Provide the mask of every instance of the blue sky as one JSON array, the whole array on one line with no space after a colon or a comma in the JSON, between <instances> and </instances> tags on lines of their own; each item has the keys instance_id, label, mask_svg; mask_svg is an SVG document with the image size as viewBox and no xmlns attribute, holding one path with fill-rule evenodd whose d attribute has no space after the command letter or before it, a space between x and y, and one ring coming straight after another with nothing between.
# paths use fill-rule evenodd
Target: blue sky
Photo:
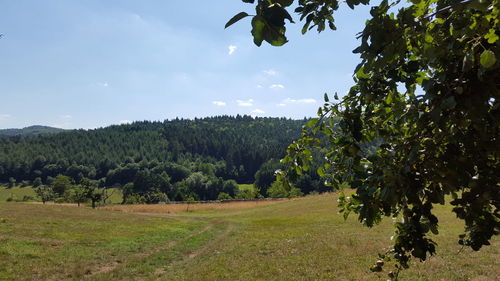
<instances>
[{"instance_id":1,"label":"blue sky","mask_svg":"<svg viewBox=\"0 0 500 281\"><path fill-rule=\"evenodd\" d=\"M242 114L299 118L314 116L321 103L324 92L344 94L352 83L351 73L360 59L351 52L358 44L354 34L361 31L368 12L368 6L352 11L347 8L340 9L336 17L337 31L316 32L300 35L301 23L288 26L289 43L279 48L266 45L257 48L252 42L249 19L245 19L225 30L224 25L233 15L241 11L252 12L253 6L237 0L194 1L134 0L22 0L8 1L1 1L0 32L5 35L0 40L0 128L22 127L37 124L68 128L93 128L139 120L163 120L177 117L190 118L227 114L231 115Z\"/></svg>"}]
</instances>

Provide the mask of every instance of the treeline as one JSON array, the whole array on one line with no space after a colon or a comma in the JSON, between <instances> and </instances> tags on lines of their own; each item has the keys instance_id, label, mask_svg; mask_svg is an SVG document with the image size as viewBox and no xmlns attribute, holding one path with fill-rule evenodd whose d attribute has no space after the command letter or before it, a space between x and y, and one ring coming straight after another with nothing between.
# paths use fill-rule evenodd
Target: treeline
<instances>
[{"instance_id":1,"label":"treeline","mask_svg":"<svg viewBox=\"0 0 500 281\"><path fill-rule=\"evenodd\" d=\"M75 130L51 135L26 138L19 137L0 139L0 181L10 184L29 183L35 186L50 185L60 175L68 177L74 185L78 185L87 180L95 181L98 187L119 187L123 189L125 201L148 201L150 194L163 193L171 200L214 200L221 194L233 197L238 195L237 183L255 183L260 188L258 193L250 196L268 196L267 189L271 186L272 180L264 175L274 174L275 169L280 168L277 160L283 156L287 146L299 137L301 128L306 120L294 120L283 118L256 118L238 115L234 117L222 116L190 120L180 119L152 122L146 121L91 130ZM299 189L306 193L325 189L318 177L313 174L305 176L299 184Z\"/></svg>"}]
</instances>

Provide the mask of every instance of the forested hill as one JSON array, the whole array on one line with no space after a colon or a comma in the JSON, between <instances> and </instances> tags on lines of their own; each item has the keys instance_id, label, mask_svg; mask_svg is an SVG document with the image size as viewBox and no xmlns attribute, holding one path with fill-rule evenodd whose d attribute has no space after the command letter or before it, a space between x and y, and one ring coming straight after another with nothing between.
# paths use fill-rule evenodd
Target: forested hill
<instances>
[{"instance_id":1,"label":"forested hill","mask_svg":"<svg viewBox=\"0 0 500 281\"><path fill-rule=\"evenodd\" d=\"M74 130L51 135L38 136L29 138L14 138L0 139L0 181L36 181L43 184L60 174L70 176L76 183L83 178L99 180L106 185L124 185L137 179L137 171L166 173L172 183L181 180L191 173L198 172L226 180L233 179L240 183L253 183L255 174L263 163L273 158L278 159L283 156L287 146L300 135L300 129L306 120L294 120L282 118L256 118L239 115L235 117L222 116L190 120L177 119L163 122L152 122L146 121L123 125L118 125L92 130Z\"/></svg>"},{"instance_id":2,"label":"forested hill","mask_svg":"<svg viewBox=\"0 0 500 281\"><path fill-rule=\"evenodd\" d=\"M15 136L24 137L31 137L41 135L53 134L65 131L64 129L57 128L46 126L34 125L36 126L31 126L20 129L0 129L0 138L6 138Z\"/></svg>"}]
</instances>

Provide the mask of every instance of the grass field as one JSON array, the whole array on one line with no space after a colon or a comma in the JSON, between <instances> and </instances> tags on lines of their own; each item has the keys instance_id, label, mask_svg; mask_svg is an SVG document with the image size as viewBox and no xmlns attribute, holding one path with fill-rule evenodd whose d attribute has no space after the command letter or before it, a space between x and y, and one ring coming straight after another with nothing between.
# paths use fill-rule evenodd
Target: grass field
<instances>
[{"instance_id":1,"label":"grass field","mask_svg":"<svg viewBox=\"0 0 500 281\"><path fill-rule=\"evenodd\" d=\"M297 199L282 199L278 200L236 201L232 201L220 203L190 203L168 204L145 204L123 205L111 205L102 207L103 210L118 211L136 213L176 213L192 211L209 210L237 210L251 208L276 204L291 200L299 200Z\"/></svg>"},{"instance_id":2,"label":"grass field","mask_svg":"<svg viewBox=\"0 0 500 281\"><path fill-rule=\"evenodd\" d=\"M255 189L254 185L252 184L238 184L240 190L249 190L254 191Z\"/></svg>"},{"instance_id":3,"label":"grass field","mask_svg":"<svg viewBox=\"0 0 500 281\"><path fill-rule=\"evenodd\" d=\"M229 210L205 210L176 213L135 213L60 206L19 203L0 203L0 280L387 280L385 274L372 274L367 268L375 261L377 253L390 245L392 220L388 219L378 226L371 229L363 228L353 217L345 221L337 214L336 195L323 195L269 205ZM494 239L492 245L477 252L461 248L456 242L463 224L454 218L447 205L436 209L440 217L441 233L434 239L439 243L438 254L424 263L413 262L411 269L402 273L401 280L436 280L441 281L470 280L474 281L499 280L500 270L499 239Z\"/></svg>"},{"instance_id":4,"label":"grass field","mask_svg":"<svg viewBox=\"0 0 500 281\"><path fill-rule=\"evenodd\" d=\"M36 194L33 188L29 187L11 187L13 188L0 187L0 202L5 202L8 198L19 199L17 200L22 200L24 196L30 196L34 198L36 198Z\"/></svg>"},{"instance_id":5,"label":"grass field","mask_svg":"<svg viewBox=\"0 0 500 281\"><path fill-rule=\"evenodd\" d=\"M22 200L24 196L30 196L34 198L38 202L38 198L34 190L34 188L30 187L16 187L8 188L0 185L0 203L6 201L10 197L18 200ZM123 195L121 190L117 188L111 188L107 190L111 196L110 197L107 202L109 203L116 204L121 203Z\"/></svg>"}]
</instances>

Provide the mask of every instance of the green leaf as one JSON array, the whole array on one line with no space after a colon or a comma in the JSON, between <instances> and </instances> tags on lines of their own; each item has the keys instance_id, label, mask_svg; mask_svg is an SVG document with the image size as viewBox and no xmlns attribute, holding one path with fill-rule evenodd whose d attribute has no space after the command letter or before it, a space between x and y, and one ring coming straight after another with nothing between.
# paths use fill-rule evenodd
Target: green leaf
<instances>
[{"instance_id":1,"label":"green leaf","mask_svg":"<svg viewBox=\"0 0 500 281\"><path fill-rule=\"evenodd\" d=\"M230 26L240 20L248 16L250 16L245 12L240 12L232 18L226 23L225 28L229 27Z\"/></svg>"},{"instance_id":2,"label":"green leaf","mask_svg":"<svg viewBox=\"0 0 500 281\"><path fill-rule=\"evenodd\" d=\"M252 20L252 28L253 26L251 33L252 34L254 38L254 42L257 46L261 46L262 43L264 39L264 30L266 26L266 24L264 20L261 16L254 16Z\"/></svg>"},{"instance_id":3,"label":"green leaf","mask_svg":"<svg viewBox=\"0 0 500 281\"><path fill-rule=\"evenodd\" d=\"M489 44L493 44L498 40L500 39L498 35L496 34L494 29L490 29L488 34L485 35L484 38L487 39Z\"/></svg>"},{"instance_id":4,"label":"green leaf","mask_svg":"<svg viewBox=\"0 0 500 281\"><path fill-rule=\"evenodd\" d=\"M356 73L356 77L359 79L367 79L370 77L366 74L365 73L363 67L360 67Z\"/></svg>"},{"instance_id":5,"label":"green leaf","mask_svg":"<svg viewBox=\"0 0 500 281\"><path fill-rule=\"evenodd\" d=\"M494 53L490 50L484 50L480 56L480 64L485 68L489 68L493 66L496 62L496 58Z\"/></svg>"},{"instance_id":6,"label":"green leaf","mask_svg":"<svg viewBox=\"0 0 500 281\"><path fill-rule=\"evenodd\" d=\"M282 28L283 30L277 30L272 27L268 26L265 30L264 37L265 40L273 46L281 46L288 42L287 38L284 35L284 27Z\"/></svg>"},{"instance_id":7,"label":"green leaf","mask_svg":"<svg viewBox=\"0 0 500 281\"><path fill-rule=\"evenodd\" d=\"M319 167L317 170L317 174L321 177L325 177L326 175L324 168L325 167Z\"/></svg>"}]
</instances>

